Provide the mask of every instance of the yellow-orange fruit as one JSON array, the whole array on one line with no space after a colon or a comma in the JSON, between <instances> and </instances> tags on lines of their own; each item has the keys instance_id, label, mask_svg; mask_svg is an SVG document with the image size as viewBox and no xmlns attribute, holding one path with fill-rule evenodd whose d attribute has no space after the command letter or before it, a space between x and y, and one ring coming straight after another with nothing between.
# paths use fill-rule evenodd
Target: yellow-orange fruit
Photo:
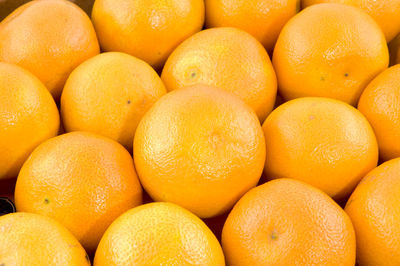
<instances>
[{"instance_id":1,"label":"yellow-orange fruit","mask_svg":"<svg viewBox=\"0 0 400 266\"><path fill-rule=\"evenodd\" d=\"M327 195L321 191L307 184L291 179L278 179L264 184L251 190L244 195L235 206L229 215L223 229L222 238L222 243L227 262L230 266L277 265L336 265L351 266L355 265L356 241L351 221L344 211Z\"/></svg>"},{"instance_id":2,"label":"yellow-orange fruit","mask_svg":"<svg viewBox=\"0 0 400 266\"><path fill-rule=\"evenodd\" d=\"M199 216L203 218L219 215L231 208L238 199L248 190L256 185L260 178L265 158L265 143L261 127L256 115L245 103L232 94L219 89L202 85L199 85L171 92L160 99L144 116L138 126L134 140L134 159L140 180L145 189L154 200L171 202L182 206Z\"/></svg>"},{"instance_id":3,"label":"yellow-orange fruit","mask_svg":"<svg viewBox=\"0 0 400 266\"><path fill-rule=\"evenodd\" d=\"M201 30L204 23L204 0L96 0L93 7L92 18L102 49L106 51L116 51L128 53L145 61L157 69L160 69L169 55L177 45L193 34Z\"/></svg>"},{"instance_id":4,"label":"yellow-orange fruit","mask_svg":"<svg viewBox=\"0 0 400 266\"><path fill-rule=\"evenodd\" d=\"M279 91L285 100L289 100L300 97L309 96L329 97L343 101L355 106L362 92L371 80L388 66L389 60L388 49L385 38L380 28L370 16L358 8L341 4L318 4L305 9L291 19L282 30L275 47L273 57L273 64L277 75Z\"/></svg>"},{"instance_id":5,"label":"yellow-orange fruit","mask_svg":"<svg viewBox=\"0 0 400 266\"><path fill-rule=\"evenodd\" d=\"M385 161L393 158L400 157L400 65L396 65L386 70L376 77L367 87L364 91L359 101L358 108L365 116L372 126L377 138L380 158Z\"/></svg>"},{"instance_id":6,"label":"yellow-orange fruit","mask_svg":"<svg viewBox=\"0 0 400 266\"><path fill-rule=\"evenodd\" d=\"M37 76L46 86L53 96L58 99L61 94L62 89L67 78L71 71L82 62L91 57L99 53L99 47L93 26L87 15L77 5L65 0L36 0L25 4L18 8L0 23L0 61L8 62L17 64L27 69Z\"/></svg>"},{"instance_id":7,"label":"yellow-orange fruit","mask_svg":"<svg viewBox=\"0 0 400 266\"><path fill-rule=\"evenodd\" d=\"M5 215L0 217L0 265L60 265L83 266L90 265L89 257L77 239L64 227L53 219L40 215L20 212Z\"/></svg>"},{"instance_id":8,"label":"yellow-orange fruit","mask_svg":"<svg viewBox=\"0 0 400 266\"><path fill-rule=\"evenodd\" d=\"M148 64L141 60L126 54L114 52L100 54L86 61L73 71L68 79L63 91L61 101L61 111L66 131L87 131L100 134L116 140L128 149L132 148L134 135L137 125L144 114L161 96L165 94L166 90L159 76Z\"/></svg>"},{"instance_id":9,"label":"yellow-orange fruit","mask_svg":"<svg viewBox=\"0 0 400 266\"><path fill-rule=\"evenodd\" d=\"M197 84L204 84L222 89L233 93L238 96L254 110L262 122L269 113L273 107L276 95L277 86L275 73L267 53L261 44L253 37L249 34L241 30L233 28L215 28L202 31L192 36L177 47L168 59L162 72L162 79L168 91L184 88L184 87Z\"/></svg>"},{"instance_id":10,"label":"yellow-orange fruit","mask_svg":"<svg viewBox=\"0 0 400 266\"><path fill-rule=\"evenodd\" d=\"M219 242L207 226L196 216L183 208L171 203L151 203L140 206L128 211L115 220L107 230L101 240L95 256L94 265L98 266L119 265L141 265L145 266L170 265L179 265L220 266L224 266L224 256Z\"/></svg>"},{"instance_id":11,"label":"yellow-orange fruit","mask_svg":"<svg viewBox=\"0 0 400 266\"><path fill-rule=\"evenodd\" d=\"M315 4L322 3L339 3L359 7L373 18L381 28L385 35L388 42L392 40L400 31L400 19L399 15L400 9L400 0L360 0L302 0L302 6L305 7Z\"/></svg>"},{"instance_id":12,"label":"yellow-orange fruit","mask_svg":"<svg viewBox=\"0 0 400 266\"><path fill-rule=\"evenodd\" d=\"M213 27L235 27L247 31L259 40L267 50L272 51L279 34L282 28L289 19L297 13L300 6L300 0L205 0L206 12L206 26L210 28Z\"/></svg>"},{"instance_id":13,"label":"yellow-orange fruit","mask_svg":"<svg viewBox=\"0 0 400 266\"><path fill-rule=\"evenodd\" d=\"M355 108L345 103L333 99L306 97L290 101L283 104L273 111L263 124L267 150L264 170L268 179L283 178L293 178L310 184L322 190L335 199L342 199L349 195L362 177L377 165L378 159L378 146L373 130L364 116Z\"/></svg>"},{"instance_id":14,"label":"yellow-orange fruit","mask_svg":"<svg viewBox=\"0 0 400 266\"><path fill-rule=\"evenodd\" d=\"M22 165L36 146L47 139L56 136L59 128L59 115L57 107L54 101L44 85L33 75L27 71L15 65L0 62L0 179L11 178L16 177Z\"/></svg>"},{"instance_id":15,"label":"yellow-orange fruit","mask_svg":"<svg viewBox=\"0 0 400 266\"><path fill-rule=\"evenodd\" d=\"M142 190L136 175L131 156L123 146L112 140L92 133L82 132L73 132L50 139L37 147L23 166L17 179L15 194L15 202L18 211L35 213L51 217L57 220L74 234L88 252L94 252L101 237L109 225L121 214L127 210L140 204L142 200Z\"/></svg>"},{"instance_id":16,"label":"yellow-orange fruit","mask_svg":"<svg viewBox=\"0 0 400 266\"><path fill-rule=\"evenodd\" d=\"M382 164L367 174L356 188L346 204L345 210L351 219L356 233L357 245L357 263L362 266L383 265L391 266L400 264L400 234L398 233L400 226L400 201L399 197L400 189L400 157L386 162Z\"/></svg>"}]
</instances>

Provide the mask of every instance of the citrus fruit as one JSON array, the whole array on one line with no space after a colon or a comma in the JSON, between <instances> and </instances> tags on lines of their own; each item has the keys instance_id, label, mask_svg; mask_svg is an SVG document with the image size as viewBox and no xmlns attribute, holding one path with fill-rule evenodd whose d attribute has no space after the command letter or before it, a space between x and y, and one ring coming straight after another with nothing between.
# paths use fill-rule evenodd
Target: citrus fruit
<instances>
[{"instance_id":1,"label":"citrus fruit","mask_svg":"<svg viewBox=\"0 0 400 266\"><path fill-rule=\"evenodd\" d=\"M315 4L322 3L340 3L349 5L361 8L363 10L373 18L381 28L385 35L388 42L392 40L400 31L400 18L398 15L400 11L400 0L381 1L373 0L302 0L302 6L305 7Z\"/></svg>"},{"instance_id":2,"label":"citrus fruit","mask_svg":"<svg viewBox=\"0 0 400 266\"><path fill-rule=\"evenodd\" d=\"M15 200L17 211L36 213L54 218L70 230L81 243L89 252L93 252L96 248L101 236L114 219L127 210L141 204L141 187L136 175L131 156L121 145L110 139L92 133L80 132L73 132L50 139L37 147L23 166L17 179L15 194Z\"/></svg>"},{"instance_id":3,"label":"citrus fruit","mask_svg":"<svg viewBox=\"0 0 400 266\"><path fill-rule=\"evenodd\" d=\"M251 190L244 195L235 206L229 215L223 229L222 238L222 245L227 260L227 264L244 266L251 265L355 265L355 236L351 221L344 211L334 201L321 191L307 184L291 179L280 179L266 183Z\"/></svg>"},{"instance_id":4,"label":"citrus fruit","mask_svg":"<svg viewBox=\"0 0 400 266\"><path fill-rule=\"evenodd\" d=\"M126 147L132 149L134 133L139 122L145 112L153 105L156 100L167 92L159 76L148 64L141 60L126 54L114 52L100 54L86 61L73 71L67 81L62 94L61 103L61 111L66 131L87 131L100 134L116 140Z\"/></svg>"},{"instance_id":5,"label":"citrus fruit","mask_svg":"<svg viewBox=\"0 0 400 266\"><path fill-rule=\"evenodd\" d=\"M16 177L22 165L36 146L47 139L57 135L59 127L59 115L56 104L44 85L33 75L27 71L17 66L6 63L0 62L0 166L0 179Z\"/></svg>"},{"instance_id":6,"label":"citrus fruit","mask_svg":"<svg viewBox=\"0 0 400 266\"><path fill-rule=\"evenodd\" d=\"M0 23L0 61L8 62L17 64L30 71L34 74L43 82L54 97L58 100L65 82L71 71L82 62L91 57L99 53L99 47L93 26L89 18L81 9L71 2L64 0L36 0L25 4L18 8Z\"/></svg>"},{"instance_id":7,"label":"citrus fruit","mask_svg":"<svg viewBox=\"0 0 400 266\"><path fill-rule=\"evenodd\" d=\"M362 92L371 80L388 66L389 60L388 50L385 38L379 27L371 17L358 8L341 4L318 4L305 9L291 19L283 28L275 46L273 57L273 63L277 76L280 93L286 101L299 97L310 96L316 96L334 98L348 103L355 106Z\"/></svg>"},{"instance_id":8,"label":"citrus fruit","mask_svg":"<svg viewBox=\"0 0 400 266\"><path fill-rule=\"evenodd\" d=\"M400 34L399 34L388 44L390 57L390 65L394 65L400 63Z\"/></svg>"},{"instance_id":9,"label":"citrus fruit","mask_svg":"<svg viewBox=\"0 0 400 266\"><path fill-rule=\"evenodd\" d=\"M0 265L66 265L77 266L90 265L89 257L77 239L64 227L53 219L36 214L26 213L19 212L5 215L0 217Z\"/></svg>"},{"instance_id":10,"label":"citrus fruit","mask_svg":"<svg viewBox=\"0 0 400 266\"><path fill-rule=\"evenodd\" d=\"M400 157L386 162L382 164L370 172L364 177L351 196L345 208L345 210L352 220L356 234L357 244L357 260L360 265L399 265L400 261L400 236L398 233L400 226L400 201L399 197L400 189Z\"/></svg>"},{"instance_id":11,"label":"citrus fruit","mask_svg":"<svg viewBox=\"0 0 400 266\"><path fill-rule=\"evenodd\" d=\"M206 14L206 27L235 27L247 31L259 40L267 50L272 51L281 29L289 19L297 13L300 5L300 0L216 0L205 0Z\"/></svg>"},{"instance_id":12,"label":"citrus fruit","mask_svg":"<svg viewBox=\"0 0 400 266\"><path fill-rule=\"evenodd\" d=\"M276 82L276 76L267 53L261 44L253 37L249 34L239 29L222 27L205 30L194 35L182 43L171 55L168 59L162 72L162 79L168 91L179 89L188 86L198 84L204 84L217 87L233 93L237 95L251 107L252 107L262 122L272 109L275 101L277 87Z\"/></svg>"},{"instance_id":13,"label":"citrus fruit","mask_svg":"<svg viewBox=\"0 0 400 266\"><path fill-rule=\"evenodd\" d=\"M400 65L396 65L386 70L376 77L367 87L363 93L358 104L358 108L365 116L372 126L377 138L380 158L385 161L393 158L400 157L400 75Z\"/></svg>"},{"instance_id":14,"label":"citrus fruit","mask_svg":"<svg viewBox=\"0 0 400 266\"><path fill-rule=\"evenodd\" d=\"M201 0L96 0L93 7L92 18L102 49L106 51L116 51L128 53L145 61L157 69L160 69L169 55L178 44L193 34L201 30L204 22L204 2Z\"/></svg>"},{"instance_id":15,"label":"citrus fruit","mask_svg":"<svg viewBox=\"0 0 400 266\"><path fill-rule=\"evenodd\" d=\"M283 178L293 178L315 186L337 200L341 199L349 195L362 177L377 165L378 157L378 146L373 130L364 116L355 108L345 103L333 99L306 97L287 102L275 109L263 124L267 150L264 170L268 179Z\"/></svg>"},{"instance_id":16,"label":"citrus fruit","mask_svg":"<svg viewBox=\"0 0 400 266\"><path fill-rule=\"evenodd\" d=\"M128 211L115 220L107 230L101 240L95 256L94 265L98 266L105 265L141 265L145 266L156 265L191 265L212 266L225 265L223 252L218 241L207 226L196 216L183 208L171 203L150 203L132 209Z\"/></svg>"},{"instance_id":17,"label":"citrus fruit","mask_svg":"<svg viewBox=\"0 0 400 266\"><path fill-rule=\"evenodd\" d=\"M141 183L152 198L156 201L166 201L178 204L199 216L205 218L219 215L231 208L238 199L248 190L256 185L261 175L265 158L265 143L262 130L256 115L245 103L232 94L219 89L203 85L197 85L169 93L156 102L144 116L138 126L134 140L134 160Z\"/></svg>"}]
</instances>

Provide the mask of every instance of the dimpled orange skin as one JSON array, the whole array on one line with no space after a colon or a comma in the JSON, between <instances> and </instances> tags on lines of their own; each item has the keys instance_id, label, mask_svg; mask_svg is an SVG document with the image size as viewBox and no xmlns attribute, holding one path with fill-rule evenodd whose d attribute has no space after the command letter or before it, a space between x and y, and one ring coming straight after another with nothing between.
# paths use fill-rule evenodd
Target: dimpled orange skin
<instances>
[{"instance_id":1,"label":"dimpled orange skin","mask_svg":"<svg viewBox=\"0 0 400 266\"><path fill-rule=\"evenodd\" d=\"M222 236L222 244L227 263L232 266L263 265L351 265L355 265L356 241L353 227L349 218L343 210L334 201L321 191L307 184L291 179L280 179L268 182L251 190L242 197L230 213L224 226Z\"/></svg>"},{"instance_id":2,"label":"dimpled orange skin","mask_svg":"<svg viewBox=\"0 0 400 266\"><path fill-rule=\"evenodd\" d=\"M7 17L0 23L0 61L8 62L17 64L30 71L34 74L44 83L55 99L60 97L62 89L67 78L71 71L82 62L91 57L99 53L99 47L95 31L91 22L87 15L77 5L65 0L36 0L23 5L17 9Z\"/></svg>"},{"instance_id":3,"label":"dimpled orange skin","mask_svg":"<svg viewBox=\"0 0 400 266\"><path fill-rule=\"evenodd\" d=\"M219 89L202 85L198 85L172 92L161 98L145 115L137 128L134 143L134 161L142 185L155 201L166 201L176 203L203 218L213 217L223 213L233 206L236 201L247 191L256 185L261 177L265 155L265 143L262 130L256 115L247 105L234 95Z\"/></svg>"},{"instance_id":4,"label":"dimpled orange skin","mask_svg":"<svg viewBox=\"0 0 400 266\"><path fill-rule=\"evenodd\" d=\"M373 170L364 177L351 196L346 205L345 210L350 217L355 228L357 243L357 260L360 265L384 265L391 266L400 264L400 237L398 233L400 225L400 201L399 197L400 189L400 158L396 158L382 164Z\"/></svg>"},{"instance_id":5,"label":"dimpled orange skin","mask_svg":"<svg viewBox=\"0 0 400 266\"><path fill-rule=\"evenodd\" d=\"M377 165L378 159L378 146L373 130L364 116L356 109L351 106L336 100L325 98L304 97L287 102L275 109L263 124L267 150L265 166L264 170L268 179L283 178L293 178L310 184L320 189L335 199L340 200L350 194L362 177Z\"/></svg>"},{"instance_id":6,"label":"dimpled orange skin","mask_svg":"<svg viewBox=\"0 0 400 266\"><path fill-rule=\"evenodd\" d=\"M384 71L373 80L364 91L359 101L358 108L365 116L372 126L376 135L378 142L380 158L384 161L398 157L400 157L400 65L396 65Z\"/></svg>"},{"instance_id":7,"label":"dimpled orange skin","mask_svg":"<svg viewBox=\"0 0 400 266\"><path fill-rule=\"evenodd\" d=\"M396 35L400 33L400 18L398 15L400 11L400 0L381 1L373 0L302 0L302 4L303 8L307 7L311 5L322 3L338 3L345 4L361 8L363 10L373 18L381 28L385 35L388 42L395 38Z\"/></svg>"},{"instance_id":8,"label":"dimpled orange skin","mask_svg":"<svg viewBox=\"0 0 400 266\"><path fill-rule=\"evenodd\" d=\"M358 8L341 4L320 4L306 8L288 22L282 30L275 47L273 57L273 64L277 75L279 91L285 100L308 96L314 96L334 98L348 103L355 106L362 92L371 80L388 66L389 60L388 50L385 38L379 27L371 17Z\"/></svg>"},{"instance_id":9,"label":"dimpled orange skin","mask_svg":"<svg viewBox=\"0 0 400 266\"><path fill-rule=\"evenodd\" d=\"M68 79L63 91L61 101L61 110L64 126L67 131L87 131L100 134L116 140L127 148L132 149L134 135L137 125L144 114L161 96L165 94L166 90L159 76L148 64L141 60L126 54L115 52L110 52L96 56L86 61L73 71Z\"/></svg>"},{"instance_id":10,"label":"dimpled orange skin","mask_svg":"<svg viewBox=\"0 0 400 266\"><path fill-rule=\"evenodd\" d=\"M96 252L94 263L95 266L122 265L184 265L221 266L225 265L223 252L217 239L206 225L196 216L183 208L171 203L151 203L140 206L128 211L115 220L107 230L102 239Z\"/></svg>"},{"instance_id":11,"label":"dimpled orange skin","mask_svg":"<svg viewBox=\"0 0 400 266\"><path fill-rule=\"evenodd\" d=\"M0 168L0 179L15 178L23 164L35 147L45 140L57 135L60 123L58 110L54 101L44 85L33 75L27 71L15 65L0 62Z\"/></svg>"},{"instance_id":12,"label":"dimpled orange skin","mask_svg":"<svg viewBox=\"0 0 400 266\"><path fill-rule=\"evenodd\" d=\"M244 31L233 28L215 28L202 31L194 35L182 43L171 55L168 59L163 69L161 77L168 91L179 89L188 86L198 84L205 84L217 87L233 93L238 96L251 107L253 108L261 121L263 121L273 108L275 100L277 88L276 76L268 55L263 46L253 37Z\"/></svg>"},{"instance_id":13,"label":"dimpled orange skin","mask_svg":"<svg viewBox=\"0 0 400 266\"><path fill-rule=\"evenodd\" d=\"M235 27L247 31L260 41L268 51L272 51L281 29L288 20L297 13L300 5L300 0L216 0L205 0L206 14L206 25L208 28L215 27Z\"/></svg>"},{"instance_id":14,"label":"dimpled orange skin","mask_svg":"<svg viewBox=\"0 0 400 266\"><path fill-rule=\"evenodd\" d=\"M165 61L174 48L188 37L201 30L204 23L204 4L203 0L96 0L93 7L92 18L101 46L104 51L116 51L128 53L145 61L157 69L161 69Z\"/></svg>"},{"instance_id":15,"label":"dimpled orange skin","mask_svg":"<svg viewBox=\"0 0 400 266\"><path fill-rule=\"evenodd\" d=\"M15 202L18 211L37 213L56 219L74 234L88 252L94 252L100 239L104 232L114 219L127 210L141 204L142 198L142 191L133 166L133 161L129 153L119 144L112 140L92 133L80 132L73 132L56 137L41 144L31 155L22 168L17 180L15 192Z\"/></svg>"},{"instance_id":16,"label":"dimpled orange skin","mask_svg":"<svg viewBox=\"0 0 400 266\"><path fill-rule=\"evenodd\" d=\"M19 212L5 215L0 217L0 265L70 265L77 266L90 265L89 258L81 245L75 237L64 227L53 219L36 214Z\"/></svg>"}]
</instances>

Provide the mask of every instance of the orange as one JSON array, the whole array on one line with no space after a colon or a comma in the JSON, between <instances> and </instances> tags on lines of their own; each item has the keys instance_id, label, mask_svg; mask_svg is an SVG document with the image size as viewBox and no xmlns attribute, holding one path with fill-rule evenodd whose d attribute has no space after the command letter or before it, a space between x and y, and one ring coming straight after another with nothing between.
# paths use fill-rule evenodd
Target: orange
<instances>
[{"instance_id":1,"label":"orange","mask_svg":"<svg viewBox=\"0 0 400 266\"><path fill-rule=\"evenodd\" d=\"M374 169L364 177L351 196L345 208L345 210L352 220L355 229L357 242L357 260L360 265L399 265L400 261L400 236L399 232L400 224L400 201L399 197L400 189L400 157L386 162Z\"/></svg>"},{"instance_id":2,"label":"orange","mask_svg":"<svg viewBox=\"0 0 400 266\"><path fill-rule=\"evenodd\" d=\"M268 51L272 51L275 43L282 28L290 18L298 12L300 4L300 0L205 0L206 12L206 26L209 27L228 27L227 26L239 28L248 32L258 39Z\"/></svg>"},{"instance_id":3,"label":"orange","mask_svg":"<svg viewBox=\"0 0 400 266\"><path fill-rule=\"evenodd\" d=\"M18 211L36 213L54 218L70 230L86 249L89 253L95 250L100 239L106 229L114 219L127 210L140 204L142 191L133 166L133 161L129 153L119 144L112 140L92 133L78 132L73 132L50 139L36 148L22 168L17 180L15 192L15 202Z\"/></svg>"},{"instance_id":4,"label":"orange","mask_svg":"<svg viewBox=\"0 0 400 266\"><path fill-rule=\"evenodd\" d=\"M356 254L355 236L351 221L344 211L330 198L320 190L301 182L289 179L280 179L266 183L251 190L242 197L230 213L224 226L222 236L222 244L228 265L234 266L238 265L242 266L265 265L333 265L354 266Z\"/></svg>"},{"instance_id":5,"label":"orange","mask_svg":"<svg viewBox=\"0 0 400 266\"><path fill-rule=\"evenodd\" d=\"M378 145L373 131L367 120L358 110L347 104L333 99L305 97L287 102L275 109L263 124L267 150L265 166L264 170L268 179L283 178L293 178L310 184L322 190L335 199L339 200L349 195L363 176L377 165L378 157Z\"/></svg>"},{"instance_id":6,"label":"orange","mask_svg":"<svg viewBox=\"0 0 400 266\"><path fill-rule=\"evenodd\" d=\"M86 61L73 71L68 79L63 91L61 101L61 111L66 131L87 131L97 133L113 139L119 142L127 148L132 149L134 135L137 125L144 114L161 96L165 94L166 90L159 76L148 64L141 60L126 54L114 52L110 52L96 56Z\"/></svg>"},{"instance_id":7,"label":"orange","mask_svg":"<svg viewBox=\"0 0 400 266\"><path fill-rule=\"evenodd\" d=\"M361 8L363 10L373 18L381 28L385 35L388 42L392 40L400 31L400 18L398 15L400 11L400 0L390 0L388 1L382 0L321 0L302 0L302 6L305 7L315 4L322 3L338 3L345 4Z\"/></svg>"},{"instance_id":8,"label":"orange","mask_svg":"<svg viewBox=\"0 0 400 266\"><path fill-rule=\"evenodd\" d=\"M36 0L23 5L17 9L0 23L0 61L8 62L17 64L29 70L43 82L54 97L58 100L65 82L71 71L82 62L91 57L99 53L99 47L93 26L89 18L81 9L71 2L64 0Z\"/></svg>"},{"instance_id":9,"label":"orange","mask_svg":"<svg viewBox=\"0 0 400 266\"><path fill-rule=\"evenodd\" d=\"M203 85L198 85L184 89L174 91L162 97L144 116L138 126L134 140L134 160L141 183L152 198L156 201L166 201L178 204L199 216L205 218L216 216L225 212L247 191L256 185L261 176L265 157L265 143L262 130L256 115L247 105L234 95L219 89Z\"/></svg>"},{"instance_id":10,"label":"orange","mask_svg":"<svg viewBox=\"0 0 400 266\"><path fill-rule=\"evenodd\" d=\"M47 139L57 135L59 127L59 114L55 103L47 89L37 78L27 71L17 66L0 62L0 166L0 179L16 177L22 165L36 146Z\"/></svg>"},{"instance_id":11,"label":"orange","mask_svg":"<svg viewBox=\"0 0 400 266\"><path fill-rule=\"evenodd\" d=\"M171 52L184 40L193 34L201 30L204 22L204 4L203 0L96 0L93 7L92 18L102 49L106 51L116 51L128 53L145 61L157 69L160 69Z\"/></svg>"},{"instance_id":12,"label":"orange","mask_svg":"<svg viewBox=\"0 0 400 266\"><path fill-rule=\"evenodd\" d=\"M363 93L358 104L358 108L365 116L372 126L376 135L378 142L380 158L385 161L393 158L400 157L400 65L396 65L383 72L374 79L368 86Z\"/></svg>"},{"instance_id":13,"label":"orange","mask_svg":"<svg viewBox=\"0 0 400 266\"><path fill-rule=\"evenodd\" d=\"M362 92L371 80L388 66L389 59L388 50L385 38L379 27L371 17L358 8L341 4L320 4L306 8L288 22L282 30L275 47L273 57L273 63L277 75L279 89L282 96L286 100L307 96L316 96L334 98L348 103L355 106Z\"/></svg>"},{"instance_id":14,"label":"orange","mask_svg":"<svg viewBox=\"0 0 400 266\"><path fill-rule=\"evenodd\" d=\"M94 265L98 266L105 265L141 265L145 266L156 265L182 265L221 266L225 265L223 252L218 241L207 226L196 216L183 208L171 203L150 203L135 208L126 212L111 224L102 238L95 256Z\"/></svg>"},{"instance_id":15,"label":"orange","mask_svg":"<svg viewBox=\"0 0 400 266\"><path fill-rule=\"evenodd\" d=\"M217 87L233 93L237 95L251 107L252 107L262 122L272 109L274 104L277 88L275 72L272 66L268 55L263 46L253 37L249 34L241 30L233 28L215 28L202 31L194 35L182 43L171 55L166 63L161 76L168 91L179 89L189 85L200 84L204 84Z\"/></svg>"},{"instance_id":16,"label":"orange","mask_svg":"<svg viewBox=\"0 0 400 266\"><path fill-rule=\"evenodd\" d=\"M64 227L53 219L40 215L28 213L12 213L0 217L0 265L66 265L77 266L90 265L89 258L84 249L73 235Z\"/></svg>"},{"instance_id":17,"label":"orange","mask_svg":"<svg viewBox=\"0 0 400 266\"><path fill-rule=\"evenodd\" d=\"M390 65L394 65L400 63L400 34L399 34L388 44L390 57Z\"/></svg>"}]
</instances>

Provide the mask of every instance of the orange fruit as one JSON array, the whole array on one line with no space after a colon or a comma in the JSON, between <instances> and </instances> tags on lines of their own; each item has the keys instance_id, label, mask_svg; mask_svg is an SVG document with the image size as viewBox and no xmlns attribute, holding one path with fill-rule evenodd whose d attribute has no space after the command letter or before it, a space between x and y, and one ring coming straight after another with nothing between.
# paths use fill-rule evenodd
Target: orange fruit
<instances>
[{"instance_id":1,"label":"orange fruit","mask_svg":"<svg viewBox=\"0 0 400 266\"><path fill-rule=\"evenodd\" d=\"M104 232L114 219L127 210L141 204L141 187L136 175L131 156L121 145L110 139L92 133L80 132L73 132L50 139L37 147L23 166L17 179L15 194L15 202L18 211L35 213L51 217L57 220L73 233L85 248L90 252L94 251Z\"/></svg>"},{"instance_id":2,"label":"orange fruit","mask_svg":"<svg viewBox=\"0 0 400 266\"><path fill-rule=\"evenodd\" d=\"M113 139L119 142L127 148L132 149L134 135L137 125L144 114L161 96L165 94L166 90L159 76L148 64L141 60L126 54L114 52L100 54L88 60L75 69L68 79L63 91L61 101L61 111L66 131L87 131L97 133Z\"/></svg>"},{"instance_id":3,"label":"orange fruit","mask_svg":"<svg viewBox=\"0 0 400 266\"><path fill-rule=\"evenodd\" d=\"M386 162L374 169L365 176L355 190L349 199L347 204L345 210L352 220L356 234L357 244L357 260L360 265L399 265L400 261L400 234L398 233L400 226L400 201L399 197L400 189L400 157Z\"/></svg>"},{"instance_id":4,"label":"orange fruit","mask_svg":"<svg viewBox=\"0 0 400 266\"><path fill-rule=\"evenodd\" d=\"M201 30L204 22L204 4L203 0L96 0L93 7L92 18L102 49L106 51L116 51L128 53L145 61L157 69L160 69L171 52L184 40L193 34Z\"/></svg>"},{"instance_id":5,"label":"orange fruit","mask_svg":"<svg viewBox=\"0 0 400 266\"><path fill-rule=\"evenodd\" d=\"M233 93L238 96L254 110L262 122L273 108L277 90L276 77L268 55L263 46L253 37L249 34L241 30L233 28L215 28L202 31L189 38L180 45L171 55L168 59L163 69L161 77L168 91L179 89L189 85L204 84L217 87Z\"/></svg>"},{"instance_id":6,"label":"orange fruit","mask_svg":"<svg viewBox=\"0 0 400 266\"><path fill-rule=\"evenodd\" d=\"M23 5L17 9L0 23L0 61L8 62L17 64L30 71L34 74L43 82L54 97L58 100L65 82L71 71L82 62L91 57L99 53L99 47L93 26L89 18L81 9L71 2L64 0L36 0Z\"/></svg>"},{"instance_id":7,"label":"orange fruit","mask_svg":"<svg viewBox=\"0 0 400 266\"><path fill-rule=\"evenodd\" d=\"M206 14L206 27L235 27L246 31L251 34L261 42L267 50L272 51L279 34L282 28L290 18L298 12L300 4L300 0L205 0Z\"/></svg>"},{"instance_id":8,"label":"orange fruit","mask_svg":"<svg viewBox=\"0 0 400 266\"><path fill-rule=\"evenodd\" d=\"M16 177L22 165L36 146L47 139L57 135L59 124L59 114L56 104L44 85L33 75L27 71L15 65L0 62L0 166L0 179L11 178Z\"/></svg>"},{"instance_id":9,"label":"orange fruit","mask_svg":"<svg viewBox=\"0 0 400 266\"><path fill-rule=\"evenodd\" d=\"M359 101L358 108L365 116L372 126L377 138L380 158L385 161L393 158L400 157L400 75L400 65L396 65L386 70L376 77L367 87L364 91Z\"/></svg>"},{"instance_id":10,"label":"orange fruit","mask_svg":"<svg viewBox=\"0 0 400 266\"><path fill-rule=\"evenodd\" d=\"M72 234L64 227L53 219L40 215L28 213L12 213L0 217L0 265L71 265L75 266L90 265L89 258L82 246Z\"/></svg>"},{"instance_id":11,"label":"orange fruit","mask_svg":"<svg viewBox=\"0 0 400 266\"><path fill-rule=\"evenodd\" d=\"M266 183L251 190L244 195L235 206L229 215L223 229L222 238L222 244L227 262L230 266L238 265L242 266L255 265L354 265L356 254L355 236L351 221L344 211L334 201L321 191L304 183L290 179L280 179Z\"/></svg>"},{"instance_id":12,"label":"orange fruit","mask_svg":"<svg viewBox=\"0 0 400 266\"><path fill-rule=\"evenodd\" d=\"M378 147L375 135L367 120L358 110L347 104L333 99L305 97L287 102L275 109L263 124L267 150L264 170L268 179L283 178L293 178L310 184L320 189L335 199L339 200L350 194L362 177L377 165L378 159Z\"/></svg>"},{"instance_id":13,"label":"orange fruit","mask_svg":"<svg viewBox=\"0 0 400 266\"><path fill-rule=\"evenodd\" d=\"M172 92L162 97L144 116L138 126L134 140L134 160L141 183L152 198L156 201L165 201L175 203L184 207L202 218L216 216L225 212L248 190L256 185L260 178L265 158L265 143L262 130L256 115L247 105L234 95L219 89L203 85L199 85Z\"/></svg>"},{"instance_id":14,"label":"orange fruit","mask_svg":"<svg viewBox=\"0 0 400 266\"><path fill-rule=\"evenodd\" d=\"M373 18L381 28L385 35L388 42L392 40L400 31L400 18L398 15L400 11L400 0L381 1L373 0L302 0L302 6L305 7L316 4L321 3L338 3L345 4L361 8L363 10Z\"/></svg>"},{"instance_id":15,"label":"orange fruit","mask_svg":"<svg viewBox=\"0 0 400 266\"><path fill-rule=\"evenodd\" d=\"M196 265L209 266L225 265L223 252L218 241L207 226L196 216L183 208L171 203L151 203L140 206L128 211L115 220L107 230L101 240L95 256L94 265L98 266L105 265L141 265L145 266L156 265Z\"/></svg>"},{"instance_id":16,"label":"orange fruit","mask_svg":"<svg viewBox=\"0 0 400 266\"><path fill-rule=\"evenodd\" d=\"M389 59L388 50L385 38L379 27L371 17L358 8L341 4L320 4L306 8L288 22L282 30L275 47L273 57L273 63L277 75L279 89L282 96L286 100L307 96L316 96L334 98L348 103L355 106L362 92L371 80L388 66Z\"/></svg>"}]
</instances>

